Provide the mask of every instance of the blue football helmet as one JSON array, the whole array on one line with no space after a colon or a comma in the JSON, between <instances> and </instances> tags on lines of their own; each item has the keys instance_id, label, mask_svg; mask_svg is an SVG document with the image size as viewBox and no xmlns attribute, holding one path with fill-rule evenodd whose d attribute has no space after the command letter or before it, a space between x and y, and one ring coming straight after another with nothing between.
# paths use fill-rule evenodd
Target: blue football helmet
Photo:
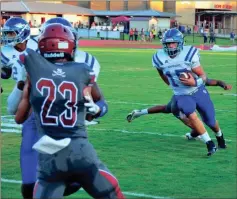
<instances>
[{"instance_id":1,"label":"blue football helmet","mask_svg":"<svg viewBox=\"0 0 237 199\"><path fill-rule=\"evenodd\" d=\"M184 43L184 39L183 35L178 29L174 28L167 30L164 34L163 38L162 39L163 48L166 53L170 56L176 56L180 53L183 48ZM175 48L170 48L168 47L168 43L177 43L177 47Z\"/></svg>"},{"instance_id":2,"label":"blue football helmet","mask_svg":"<svg viewBox=\"0 0 237 199\"><path fill-rule=\"evenodd\" d=\"M7 20L2 29L2 44L5 45L9 45L14 46L17 44L22 43L30 38L30 27L28 23L23 19L19 17L12 17Z\"/></svg>"},{"instance_id":3,"label":"blue football helmet","mask_svg":"<svg viewBox=\"0 0 237 199\"><path fill-rule=\"evenodd\" d=\"M77 31L73 28L72 24L67 20L61 17L54 17L56 18L52 18L48 20L43 24L42 25L40 29L41 34L42 33L46 26L50 24L57 23L61 24L69 28L72 32L74 36L76 41L78 40L78 35Z\"/></svg>"}]
</instances>

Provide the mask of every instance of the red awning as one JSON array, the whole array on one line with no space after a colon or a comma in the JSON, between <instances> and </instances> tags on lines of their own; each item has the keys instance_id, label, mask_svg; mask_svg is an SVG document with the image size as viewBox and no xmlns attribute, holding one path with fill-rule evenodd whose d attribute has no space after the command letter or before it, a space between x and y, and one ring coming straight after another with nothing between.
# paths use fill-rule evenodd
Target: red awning
<instances>
[{"instance_id":1,"label":"red awning","mask_svg":"<svg viewBox=\"0 0 237 199\"><path fill-rule=\"evenodd\" d=\"M131 21L129 20L131 19L125 16L117 16L119 17L115 17L111 19L112 23L116 23L125 22Z\"/></svg>"}]
</instances>

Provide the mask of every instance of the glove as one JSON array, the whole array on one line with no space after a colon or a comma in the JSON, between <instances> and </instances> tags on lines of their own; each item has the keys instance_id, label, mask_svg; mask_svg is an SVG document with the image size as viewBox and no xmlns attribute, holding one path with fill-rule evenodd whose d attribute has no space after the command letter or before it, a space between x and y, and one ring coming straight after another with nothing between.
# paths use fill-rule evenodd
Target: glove
<instances>
[{"instance_id":1,"label":"glove","mask_svg":"<svg viewBox=\"0 0 237 199\"><path fill-rule=\"evenodd\" d=\"M86 95L85 98L85 100L88 102L84 103L84 105L87 109L87 113L92 114L90 115L95 115L99 113L100 111L100 107L96 104L94 102L92 98L90 97L92 96Z\"/></svg>"},{"instance_id":2,"label":"glove","mask_svg":"<svg viewBox=\"0 0 237 199\"><path fill-rule=\"evenodd\" d=\"M4 79L9 79L11 76L12 72L12 68L10 67L3 66L1 69L1 78Z\"/></svg>"},{"instance_id":3,"label":"glove","mask_svg":"<svg viewBox=\"0 0 237 199\"><path fill-rule=\"evenodd\" d=\"M12 78L17 82L21 81L25 81L26 79L26 71L24 65L18 60L14 60L14 63L12 67Z\"/></svg>"},{"instance_id":4,"label":"glove","mask_svg":"<svg viewBox=\"0 0 237 199\"><path fill-rule=\"evenodd\" d=\"M128 114L126 119L127 119L128 122L133 122L131 121L143 115L145 114L140 111L142 110L133 110L132 112Z\"/></svg>"}]
</instances>

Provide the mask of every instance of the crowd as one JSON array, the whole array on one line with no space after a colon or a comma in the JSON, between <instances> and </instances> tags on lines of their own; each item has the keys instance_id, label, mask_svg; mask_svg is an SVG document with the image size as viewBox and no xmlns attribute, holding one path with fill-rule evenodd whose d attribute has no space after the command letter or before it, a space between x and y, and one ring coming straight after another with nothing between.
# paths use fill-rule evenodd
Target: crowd
<instances>
[{"instance_id":1,"label":"crowd","mask_svg":"<svg viewBox=\"0 0 237 199\"><path fill-rule=\"evenodd\" d=\"M146 30L143 28L139 31L138 32L137 28L131 28L129 32L129 41L143 41L152 42L152 41L157 39L155 38L161 39L163 34L166 30L166 29L162 32L160 28L158 32L155 28L147 29Z\"/></svg>"}]
</instances>

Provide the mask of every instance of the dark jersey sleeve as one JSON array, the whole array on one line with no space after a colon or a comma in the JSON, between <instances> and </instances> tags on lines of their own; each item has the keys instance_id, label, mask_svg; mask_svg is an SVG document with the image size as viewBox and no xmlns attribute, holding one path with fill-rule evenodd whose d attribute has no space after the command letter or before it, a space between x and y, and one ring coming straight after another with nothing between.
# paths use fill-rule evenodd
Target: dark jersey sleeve
<instances>
[{"instance_id":1,"label":"dark jersey sleeve","mask_svg":"<svg viewBox=\"0 0 237 199\"><path fill-rule=\"evenodd\" d=\"M95 81L95 72L94 74L93 70L89 69L91 68L89 67L85 64L85 68L84 66L82 70L83 70L82 74L84 74L82 78L84 82L85 85L88 86L93 86L93 85Z\"/></svg>"}]
</instances>

